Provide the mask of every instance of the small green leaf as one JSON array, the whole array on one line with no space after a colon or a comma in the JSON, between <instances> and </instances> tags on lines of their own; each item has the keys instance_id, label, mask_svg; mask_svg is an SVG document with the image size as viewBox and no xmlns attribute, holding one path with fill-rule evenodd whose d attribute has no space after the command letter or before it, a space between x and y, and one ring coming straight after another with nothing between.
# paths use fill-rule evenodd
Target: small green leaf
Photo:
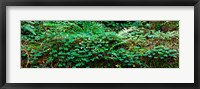
<instances>
[{"instance_id":1,"label":"small green leaf","mask_svg":"<svg viewBox=\"0 0 200 89\"><path fill-rule=\"evenodd\" d=\"M159 52L158 53L158 54L163 55L165 53Z\"/></svg>"},{"instance_id":2,"label":"small green leaf","mask_svg":"<svg viewBox=\"0 0 200 89\"><path fill-rule=\"evenodd\" d=\"M26 54L22 54L22 56L26 56Z\"/></svg>"},{"instance_id":3,"label":"small green leaf","mask_svg":"<svg viewBox=\"0 0 200 89\"><path fill-rule=\"evenodd\" d=\"M58 65L58 67L62 67L63 66L60 62Z\"/></svg>"},{"instance_id":4,"label":"small green leaf","mask_svg":"<svg viewBox=\"0 0 200 89\"><path fill-rule=\"evenodd\" d=\"M127 63L130 61L126 60L123 62Z\"/></svg>"}]
</instances>

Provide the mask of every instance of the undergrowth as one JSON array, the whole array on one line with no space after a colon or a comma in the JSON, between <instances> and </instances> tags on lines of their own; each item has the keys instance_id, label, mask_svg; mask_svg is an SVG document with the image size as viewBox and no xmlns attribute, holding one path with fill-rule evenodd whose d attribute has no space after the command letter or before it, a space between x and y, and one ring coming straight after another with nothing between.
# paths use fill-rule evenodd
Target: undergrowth
<instances>
[{"instance_id":1,"label":"undergrowth","mask_svg":"<svg viewBox=\"0 0 200 89\"><path fill-rule=\"evenodd\" d=\"M24 68L178 68L179 66L179 22L177 21L21 21L21 67Z\"/></svg>"}]
</instances>

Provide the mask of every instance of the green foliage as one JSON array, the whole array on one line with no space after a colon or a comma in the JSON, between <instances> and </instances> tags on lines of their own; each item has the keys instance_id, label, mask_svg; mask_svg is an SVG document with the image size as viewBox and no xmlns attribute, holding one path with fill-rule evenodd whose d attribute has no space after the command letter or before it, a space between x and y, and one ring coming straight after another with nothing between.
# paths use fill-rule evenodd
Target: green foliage
<instances>
[{"instance_id":1,"label":"green foliage","mask_svg":"<svg viewBox=\"0 0 200 89\"><path fill-rule=\"evenodd\" d=\"M144 21L21 21L21 44L22 42L21 50L21 54L22 60L21 66L25 68L89 68L170 68L177 68L179 64L178 59L179 58L178 51L178 21L171 22L165 21L161 22L155 21L150 22ZM162 30L162 26L166 26L170 29L170 26L176 26L175 30L170 30L166 31ZM153 27L155 23L161 26Z\"/></svg>"},{"instance_id":2,"label":"green foliage","mask_svg":"<svg viewBox=\"0 0 200 89\"><path fill-rule=\"evenodd\" d=\"M151 50L149 50L144 54L144 58L147 60L143 60L147 63L148 63L148 67L166 67L164 66L169 67L178 67L178 65L172 65L170 64L177 63L178 61L178 55L179 57L177 50L171 49L169 49L169 48L162 45L155 47Z\"/></svg>"}]
</instances>

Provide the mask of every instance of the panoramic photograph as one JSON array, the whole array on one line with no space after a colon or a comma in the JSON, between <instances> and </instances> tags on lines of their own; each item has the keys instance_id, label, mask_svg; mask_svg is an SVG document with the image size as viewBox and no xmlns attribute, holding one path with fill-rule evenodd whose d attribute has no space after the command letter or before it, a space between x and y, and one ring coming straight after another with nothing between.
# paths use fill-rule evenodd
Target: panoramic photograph
<instances>
[{"instance_id":1,"label":"panoramic photograph","mask_svg":"<svg viewBox=\"0 0 200 89\"><path fill-rule=\"evenodd\" d=\"M43 20L22 20L21 23L21 68L179 68L179 21L136 21L106 21L108 20L100 21L71 21Z\"/></svg>"}]
</instances>

